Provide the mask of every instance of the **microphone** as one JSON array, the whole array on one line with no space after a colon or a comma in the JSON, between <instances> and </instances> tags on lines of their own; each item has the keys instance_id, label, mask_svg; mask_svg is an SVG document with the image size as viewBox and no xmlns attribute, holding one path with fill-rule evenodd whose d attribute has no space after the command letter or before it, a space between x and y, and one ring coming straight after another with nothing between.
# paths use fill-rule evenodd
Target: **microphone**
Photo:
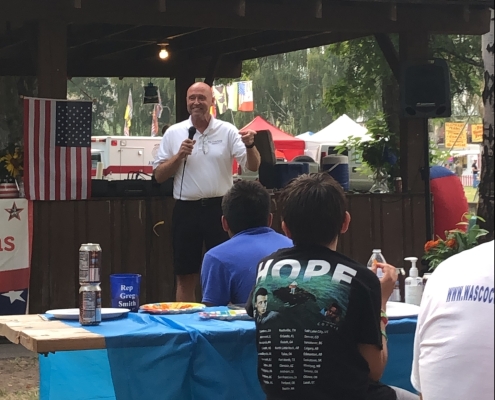
<instances>
[{"instance_id":1,"label":"microphone","mask_svg":"<svg viewBox=\"0 0 495 400\"><path fill-rule=\"evenodd\" d=\"M187 160L187 155L184 159L184 163L182 176L180 190L180 194L179 198L182 199L182 187L185 173L185 169ZM193 140L193 138L197 130L194 126L190 126L188 130L188 138L189 140Z\"/></svg>"},{"instance_id":2,"label":"microphone","mask_svg":"<svg viewBox=\"0 0 495 400\"><path fill-rule=\"evenodd\" d=\"M194 126L191 126L188 130L188 138L189 140L193 140L193 138L197 130Z\"/></svg>"}]
</instances>

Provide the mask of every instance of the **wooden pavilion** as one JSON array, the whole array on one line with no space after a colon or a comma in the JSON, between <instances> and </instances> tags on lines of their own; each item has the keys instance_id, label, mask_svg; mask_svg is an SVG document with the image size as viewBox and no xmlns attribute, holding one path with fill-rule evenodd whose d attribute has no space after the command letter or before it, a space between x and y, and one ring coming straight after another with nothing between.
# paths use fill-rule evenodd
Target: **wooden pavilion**
<instances>
[{"instance_id":1,"label":"wooden pavilion","mask_svg":"<svg viewBox=\"0 0 495 400\"><path fill-rule=\"evenodd\" d=\"M37 76L38 97L66 99L68 77L170 77L176 79L176 97L185 99L186 88L197 78L204 78L208 83L219 77L239 78L243 60L333 43L370 35L375 36L394 74L398 77L401 62L429 58L428 38L431 33L481 35L489 30L491 0L158 0L0 0L0 76ZM170 233L167 229L157 238L151 229L156 222L162 220L169 225L173 199L93 200L83 202L35 202L31 297L31 312L40 312L50 308L74 306L76 302L77 280L77 246L86 241L100 242L105 252L104 273L133 271L143 273L143 301L171 300L173 295ZM350 196L351 211L358 224L341 245L342 249L360 261L366 261L371 247L382 247L391 262L401 266L404 255L420 255L428 227L423 216L429 209L424 199L425 187L421 173L425 165L423 146L428 134L424 119L403 119L401 123L401 172L405 194L376 197L372 195ZM177 120L187 118L185 102L177 101ZM158 59L159 45L166 43L170 54L167 60ZM396 51L388 35L399 34L400 52Z\"/></svg>"}]
</instances>

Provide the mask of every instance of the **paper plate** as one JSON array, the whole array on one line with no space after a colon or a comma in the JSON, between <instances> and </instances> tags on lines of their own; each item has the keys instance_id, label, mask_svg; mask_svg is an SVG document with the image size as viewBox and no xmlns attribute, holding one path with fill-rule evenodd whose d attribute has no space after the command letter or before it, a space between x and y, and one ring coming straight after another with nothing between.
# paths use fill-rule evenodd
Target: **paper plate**
<instances>
[{"instance_id":1,"label":"paper plate","mask_svg":"<svg viewBox=\"0 0 495 400\"><path fill-rule=\"evenodd\" d=\"M392 302L388 301L387 304L387 308L386 313L389 319L396 319L410 317L414 317L418 315L420 307L416 305L398 302Z\"/></svg>"},{"instance_id":2,"label":"paper plate","mask_svg":"<svg viewBox=\"0 0 495 400\"><path fill-rule=\"evenodd\" d=\"M141 311L152 314L175 314L194 313L203 310L206 306L200 303L178 302L164 302L160 303L154 303L142 305L140 308Z\"/></svg>"},{"instance_id":3,"label":"paper plate","mask_svg":"<svg viewBox=\"0 0 495 400\"><path fill-rule=\"evenodd\" d=\"M49 310L45 312L57 319L75 320L79 319L79 308L71 308L69 309L59 309ZM101 308L101 314L102 320L107 319L115 318L126 315L131 311L125 308Z\"/></svg>"}]
</instances>

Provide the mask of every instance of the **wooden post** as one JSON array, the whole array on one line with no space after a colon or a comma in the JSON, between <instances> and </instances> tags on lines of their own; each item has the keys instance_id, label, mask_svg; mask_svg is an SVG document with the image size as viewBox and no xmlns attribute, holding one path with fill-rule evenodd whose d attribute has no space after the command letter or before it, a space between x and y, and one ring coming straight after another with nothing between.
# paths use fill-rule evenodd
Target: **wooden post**
<instances>
[{"instance_id":1,"label":"wooden post","mask_svg":"<svg viewBox=\"0 0 495 400\"><path fill-rule=\"evenodd\" d=\"M422 178L422 171L426 164L424 154L424 144L428 139L428 126L424 119L401 119L400 124L400 148L401 174L404 191L415 193L425 193L425 183ZM429 36L427 32L407 32L399 34L399 54L401 62L416 60L423 60L428 59L429 55L428 50L428 40Z\"/></svg>"},{"instance_id":2,"label":"wooden post","mask_svg":"<svg viewBox=\"0 0 495 400\"><path fill-rule=\"evenodd\" d=\"M195 82L195 78L191 76L187 75L183 75L179 74L176 78L176 85L175 89L176 93L176 122L182 121L188 118L189 114L187 110L186 99L187 91L190 86Z\"/></svg>"},{"instance_id":3,"label":"wooden post","mask_svg":"<svg viewBox=\"0 0 495 400\"><path fill-rule=\"evenodd\" d=\"M478 187L479 195L478 215L483 218L486 222L480 221L481 227L489 231L488 235L481 240L484 241L494 240L494 210L495 206L494 170L495 112L494 106L495 98L495 75L494 52L494 11L492 8L491 15L490 31L482 36L482 52L485 72L484 75L484 84L483 95L484 107L483 126L484 124L481 163L481 179Z\"/></svg>"},{"instance_id":4,"label":"wooden post","mask_svg":"<svg viewBox=\"0 0 495 400\"><path fill-rule=\"evenodd\" d=\"M38 91L38 96L44 98L66 99L67 93L67 23L57 20L43 20L39 21L38 32L37 65Z\"/></svg>"}]
</instances>

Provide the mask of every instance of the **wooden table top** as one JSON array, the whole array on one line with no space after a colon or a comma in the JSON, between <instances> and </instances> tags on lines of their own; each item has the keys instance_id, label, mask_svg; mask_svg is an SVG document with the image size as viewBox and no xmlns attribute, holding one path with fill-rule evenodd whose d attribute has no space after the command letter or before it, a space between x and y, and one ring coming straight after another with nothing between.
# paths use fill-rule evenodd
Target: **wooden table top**
<instances>
[{"instance_id":1,"label":"wooden table top","mask_svg":"<svg viewBox=\"0 0 495 400\"><path fill-rule=\"evenodd\" d=\"M43 317L39 315L13 315L11 316L0 316L0 336L4 336L13 343L20 344L30 351L41 353L46 353L58 351L78 350L101 349L106 348L104 336L90 332L81 327L72 327L59 320L47 320Z\"/></svg>"}]
</instances>

